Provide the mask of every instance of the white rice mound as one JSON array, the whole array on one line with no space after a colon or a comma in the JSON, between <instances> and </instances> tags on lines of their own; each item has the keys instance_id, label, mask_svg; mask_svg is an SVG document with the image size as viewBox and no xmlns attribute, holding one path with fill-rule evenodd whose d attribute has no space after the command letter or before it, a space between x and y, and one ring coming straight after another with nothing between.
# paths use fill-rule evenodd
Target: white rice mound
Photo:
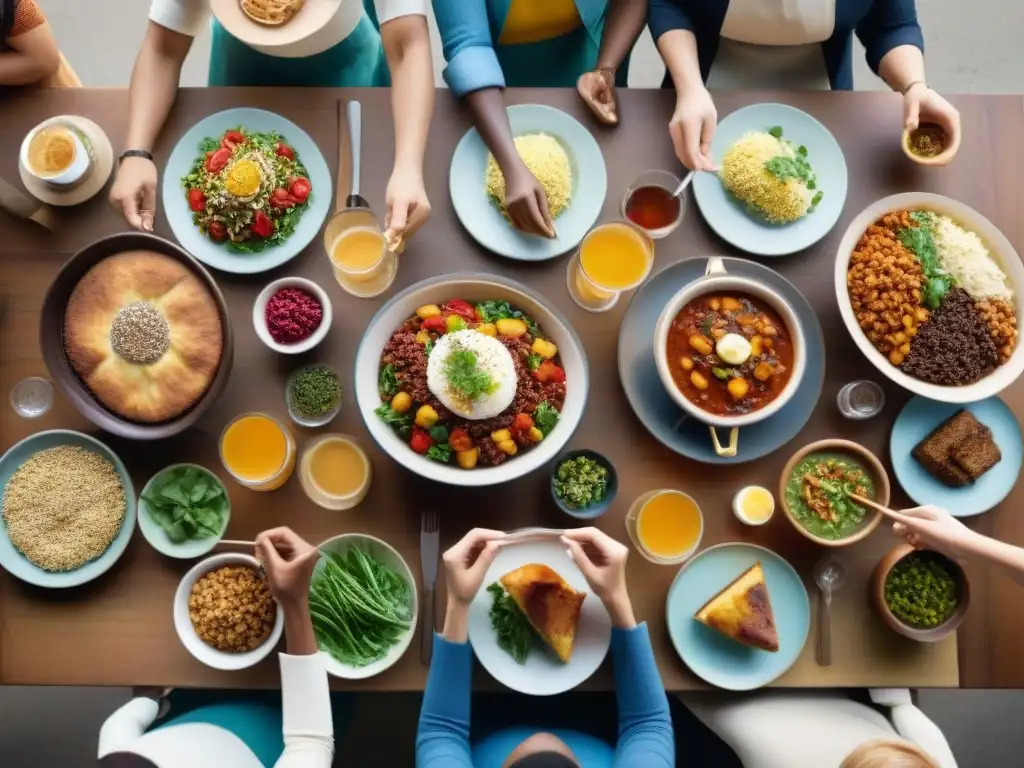
<instances>
[{"instance_id":1,"label":"white rice mound","mask_svg":"<svg viewBox=\"0 0 1024 768\"><path fill-rule=\"evenodd\" d=\"M790 223L806 215L811 208L814 194L800 179L789 179L783 182L765 168L767 162L777 156L795 157L795 150L787 143L766 132L749 132L733 143L725 153L720 172L721 179L727 190L742 202L757 208L770 223Z\"/></svg>"},{"instance_id":2,"label":"white rice mound","mask_svg":"<svg viewBox=\"0 0 1024 768\"><path fill-rule=\"evenodd\" d=\"M469 420L479 420L492 418L500 414L510 406L515 398L519 378L509 349L497 339L472 329L445 334L438 339L428 359L427 370L428 388L449 411ZM497 386L493 392L469 401L449 386L445 373L445 361L452 352L460 349L470 350L475 354L478 367L488 373Z\"/></svg>"},{"instance_id":3,"label":"white rice mound","mask_svg":"<svg viewBox=\"0 0 1024 768\"><path fill-rule=\"evenodd\" d=\"M976 301L987 299L1002 299L1011 303L1014 295L1006 275L992 256L984 242L976 233L966 230L946 215L934 215L932 228L941 267L956 279L959 287L963 288Z\"/></svg>"}]
</instances>

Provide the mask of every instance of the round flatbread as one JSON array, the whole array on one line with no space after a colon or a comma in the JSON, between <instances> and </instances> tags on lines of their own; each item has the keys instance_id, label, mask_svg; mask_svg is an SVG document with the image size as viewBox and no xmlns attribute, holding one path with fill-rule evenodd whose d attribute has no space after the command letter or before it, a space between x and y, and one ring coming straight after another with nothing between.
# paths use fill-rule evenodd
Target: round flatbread
<instances>
[{"instance_id":1,"label":"round flatbread","mask_svg":"<svg viewBox=\"0 0 1024 768\"><path fill-rule=\"evenodd\" d=\"M303 7L305 0L240 0L241 8L246 15L255 22L269 26L279 26L285 24L293 18Z\"/></svg>"}]
</instances>

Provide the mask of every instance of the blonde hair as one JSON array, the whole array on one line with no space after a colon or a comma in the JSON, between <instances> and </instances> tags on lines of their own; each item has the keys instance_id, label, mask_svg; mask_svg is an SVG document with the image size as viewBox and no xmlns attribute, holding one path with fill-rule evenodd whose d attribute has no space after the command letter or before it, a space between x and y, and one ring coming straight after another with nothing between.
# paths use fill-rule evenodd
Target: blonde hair
<instances>
[{"instance_id":1,"label":"blonde hair","mask_svg":"<svg viewBox=\"0 0 1024 768\"><path fill-rule=\"evenodd\" d=\"M940 768L936 761L918 747L908 742L892 740L880 740L867 743L859 747L846 757L839 768Z\"/></svg>"}]
</instances>

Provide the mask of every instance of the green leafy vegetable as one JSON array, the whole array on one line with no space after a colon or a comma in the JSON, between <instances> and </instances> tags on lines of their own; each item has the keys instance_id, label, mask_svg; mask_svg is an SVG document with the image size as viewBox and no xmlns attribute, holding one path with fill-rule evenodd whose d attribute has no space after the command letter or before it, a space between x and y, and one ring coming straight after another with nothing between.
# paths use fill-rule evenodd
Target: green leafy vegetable
<instances>
[{"instance_id":1,"label":"green leafy vegetable","mask_svg":"<svg viewBox=\"0 0 1024 768\"><path fill-rule=\"evenodd\" d=\"M712 367L711 370L713 375L718 379L723 381L729 379L731 374L729 370L718 367Z\"/></svg>"},{"instance_id":2,"label":"green leafy vegetable","mask_svg":"<svg viewBox=\"0 0 1024 768\"><path fill-rule=\"evenodd\" d=\"M424 352L428 359L430 355L433 350L434 346L434 342L431 338L431 340L427 342L424 346Z\"/></svg>"},{"instance_id":3,"label":"green leafy vegetable","mask_svg":"<svg viewBox=\"0 0 1024 768\"><path fill-rule=\"evenodd\" d=\"M313 577L309 590L309 605L315 635L320 648L342 664L355 667L363 667L381 659L409 631L412 617L410 587L399 574L362 548L352 548L344 554L332 553L324 556L322 570Z\"/></svg>"},{"instance_id":4,"label":"green leafy vegetable","mask_svg":"<svg viewBox=\"0 0 1024 768\"><path fill-rule=\"evenodd\" d=\"M228 500L224 487L217 478L207 471L196 467L179 467L162 472L156 477L143 498L152 519L165 531L172 542L178 544L191 540L208 538L221 533L228 505Z\"/></svg>"},{"instance_id":5,"label":"green leafy vegetable","mask_svg":"<svg viewBox=\"0 0 1024 768\"><path fill-rule=\"evenodd\" d=\"M426 458L442 463L449 463L452 453L452 447L446 443L436 443L430 446L426 454Z\"/></svg>"},{"instance_id":6,"label":"green leafy vegetable","mask_svg":"<svg viewBox=\"0 0 1024 768\"><path fill-rule=\"evenodd\" d=\"M413 423L413 418L407 413L400 413L392 409L386 402L373 411L383 422L394 429L403 437L409 437Z\"/></svg>"},{"instance_id":7,"label":"green leafy vegetable","mask_svg":"<svg viewBox=\"0 0 1024 768\"><path fill-rule=\"evenodd\" d=\"M494 597L489 613L492 626L497 636L499 646L509 654L517 663L524 664L531 650L538 645L538 638L528 620L515 602L506 592L499 582L493 582L486 589Z\"/></svg>"},{"instance_id":8,"label":"green leafy vegetable","mask_svg":"<svg viewBox=\"0 0 1024 768\"><path fill-rule=\"evenodd\" d=\"M768 129L768 133L772 136L777 139L781 139L783 134L783 130L781 126L775 126Z\"/></svg>"},{"instance_id":9,"label":"green leafy vegetable","mask_svg":"<svg viewBox=\"0 0 1024 768\"><path fill-rule=\"evenodd\" d=\"M535 425L545 437L553 430L557 423L560 416L559 412L546 401L542 401L536 408L533 415Z\"/></svg>"},{"instance_id":10,"label":"green leafy vegetable","mask_svg":"<svg viewBox=\"0 0 1024 768\"><path fill-rule=\"evenodd\" d=\"M717 316L713 313L709 313L707 317L701 323L700 327L702 335L710 338L713 324Z\"/></svg>"},{"instance_id":11,"label":"green leafy vegetable","mask_svg":"<svg viewBox=\"0 0 1024 768\"><path fill-rule=\"evenodd\" d=\"M539 355L534 354L530 354L527 359L528 368L532 371L536 371L540 366L544 359Z\"/></svg>"},{"instance_id":12,"label":"green leafy vegetable","mask_svg":"<svg viewBox=\"0 0 1024 768\"><path fill-rule=\"evenodd\" d=\"M956 284L955 278L942 269L938 254L938 249L933 237L931 213L916 210L909 215L919 226L901 229L898 234L902 245L913 253L917 257L925 276L925 282L922 293L923 302L931 309L937 309L946 293Z\"/></svg>"},{"instance_id":13,"label":"green leafy vegetable","mask_svg":"<svg viewBox=\"0 0 1024 768\"><path fill-rule=\"evenodd\" d=\"M605 498L609 481L609 473L607 468L594 459L584 456L563 460L557 467L554 480L555 494L571 509L580 510L600 502Z\"/></svg>"},{"instance_id":14,"label":"green leafy vegetable","mask_svg":"<svg viewBox=\"0 0 1024 768\"><path fill-rule=\"evenodd\" d=\"M380 370L378 385L381 397L389 399L399 392L399 387L396 374L393 365L387 364Z\"/></svg>"},{"instance_id":15,"label":"green leafy vegetable","mask_svg":"<svg viewBox=\"0 0 1024 768\"><path fill-rule=\"evenodd\" d=\"M493 323L501 319L522 319L526 324L530 335L534 338L542 338L538 327L532 319L521 311L513 309L508 301L500 301L488 300L476 305L477 315L486 323Z\"/></svg>"},{"instance_id":16,"label":"green leafy vegetable","mask_svg":"<svg viewBox=\"0 0 1024 768\"><path fill-rule=\"evenodd\" d=\"M337 375L326 366L313 366L297 374L291 384L288 395L290 404L293 410L306 417L318 417L332 412L340 403L342 392L340 381Z\"/></svg>"},{"instance_id":17,"label":"green leafy vegetable","mask_svg":"<svg viewBox=\"0 0 1024 768\"><path fill-rule=\"evenodd\" d=\"M451 388L456 390L472 402L483 395L491 394L497 389L498 385L488 373L477 365L477 355L471 350L461 347L455 347L444 360L443 369L444 376Z\"/></svg>"},{"instance_id":18,"label":"green leafy vegetable","mask_svg":"<svg viewBox=\"0 0 1024 768\"><path fill-rule=\"evenodd\" d=\"M437 423L427 431L432 439L437 443L447 443L449 436L448 430L444 425Z\"/></svg>"}]
</instances>

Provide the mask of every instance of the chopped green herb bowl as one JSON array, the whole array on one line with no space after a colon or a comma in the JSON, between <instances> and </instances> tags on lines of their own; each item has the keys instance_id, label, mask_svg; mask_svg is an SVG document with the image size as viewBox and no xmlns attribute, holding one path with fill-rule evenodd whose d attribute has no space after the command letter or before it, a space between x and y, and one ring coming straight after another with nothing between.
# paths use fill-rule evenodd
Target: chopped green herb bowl
<instances>
[{"instance_id":1,"label":"chopped green herb bowl","mask_svg":"<svg viewBox=\"0 0 1024 768\"><path fill-rule=\"evenodd\" d=\"M324 426L332 421L340 411L344 397L344 389L341 378L336 371L329 366L321 363L302 367L293 372L288 379L285 390L285 400L289 415L297 425L310 428L315 428ZM299 377L318 369L325 371L329 378L332 375L337 386L337 397L334 405L321 413L315 414L308 413L296 406L297 401L294 390ZM310 394L317 398L323 398L327 381L315 382L315 389Z\"/></svg>"},{"instance_id":2,"label":"chopped green herb bowl","mask_svg":"<svg viewBox=\"0 0 1024 768\"><path fill-rule=\"evenodd\" d=\"M196 464L182 463L168 466L156 473L144 486L138 502L138 523L144 537L155 550L169 557L180 559L193 559L209 553L225 534L230 518L231 509L230 500L226 486L211 470ZM201 538L188 538L180 542L175 542L154 516L152 507L147 498L152 498L156 490L168 477L171 473L180 472L189 469L197 470L201 479L205 480L211 489L219 487L222 494L218 499L218 505L220 521L215 533Z\"/></svg>"},{"instance_id":3,"label":"chopped green herb bowl","mask_svg":"<svg viewBox=\"0 0 1024 768\"><path fill-rule=\"evenodd\" d=\"M552 468L550 485L552 498L560 510L572 517L579 519L595 519L608 511L617 493L618 487L618 480L616 471L611 461L596 451L589 449L579 449L566 452L557 457ZM577 506L573 504L559 493L559 469L565 462L583 458L595 463L607 471L607 482L603 495L600 500L592 501L583 506Z\"/></svg>"}]
</instances>

